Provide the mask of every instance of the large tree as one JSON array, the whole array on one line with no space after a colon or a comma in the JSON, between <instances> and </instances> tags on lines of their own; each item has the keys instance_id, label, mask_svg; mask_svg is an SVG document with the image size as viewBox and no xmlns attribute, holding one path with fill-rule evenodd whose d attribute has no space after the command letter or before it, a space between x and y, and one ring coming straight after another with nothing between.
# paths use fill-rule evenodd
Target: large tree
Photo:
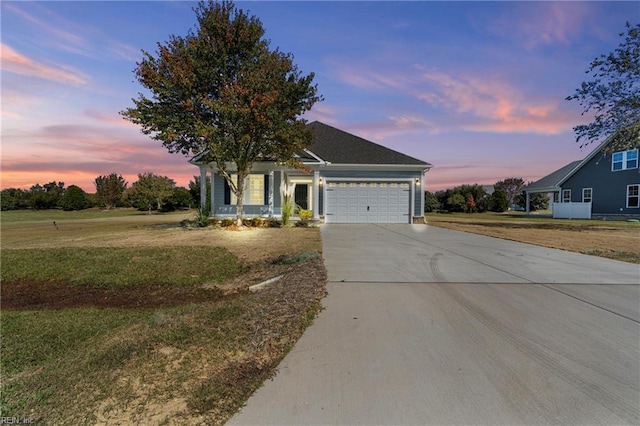
<instances>
[{"instance_id":1,"label":"large tree","mask_svg":"<svg viewBox=\"0 0 640 426\"><path fill-rule=\"evenodd\" d=\"M79 187L75 185L71 185L65 189L63 194L59 202L59 206L65 211L78 210L82 210L91 207L91 204L85 191Z\"/></svg>"},{"instance_id":2,"label":"large tree","mask_svg":"<svg viewBox=\"0 0 640 426\"><path fill-rule=\"evenodd\" d=\"M508 204L510 207L518 202L518 197L520 197L522 193L523 189L526 185L524 179L519 177L512 177L496 182L493 187L497 190L499 189L505 192L507 196Z\"/></svg>"},{"instance_id":3,"label":"large tree","mask_svg":"<svg viewBox=\"0 0 640 426\"><path fill-rule=\"evenodd\" d=\"M252 168L254 162L266 159L294 164L294 153L312 143L312 136L301 116L322 98L317 93L317 86L312 83L315 74L303 75L294 63L292 54L270 49L269 41L263 38L265 32L260 21L227 1L217 2L201 2L194 10L197 20L197 26L185 36L171 36L167 42L159 44L155 55L143 51L143 58L135 70L136 79L152 94L150 98L141 93L133 101L136 107L127 109L121 113L127 119L141 126L142 132L161 142L170 152L188 155L202 154L205 161L214 161L237 199L237 219L241 226L245 180Z\"/></svg>"},{"instance_id":4,"label":"large tree","mask_svg":"<svg viewBox=\"0 0 640 426\"><path fill-rule=\"evenodd\" d=\"M132 206L140 210L147 210L150 214L152 210L161 210L163 205L166 201L174 192L176 186L175 181L165 176L156 175L151 172L147 172L142 174L138 174L138 181L134 182L131 187L125 193L126 198Z\"/></svg>"},{"instance_id":5,"label":"large tree","mask_svg":"<svg viewBox=\"0 0 640 426\"><path fill-rule=\"evenodd\" d=\"M100 204L108 209L115 207L122 201L123 195L127 187L127 183L122 176L115 173L108 175L95 177L94 183L96 190L97 199Z\"/></svg>"},{"instance_id":6,"label":"large tree","mask_svg":"<svg viewBox=\"0 0 640 426\"><path fill-rule=\"evenodd\" d=\"M586 72L592 75L592 80L583 82L573 95L567 97L566 100L577 100L583 108L583 115L592 110L595 114L593 122L574 127L578 142L583 141L581 148L596 140L603 140L611 136L611 142L604 149L607 153L631 148L637 146L640 141L640 23L633 26L627 22L625 31L619 35L625 39L616 49L607 55L603 54L595 58Z\"/></svg>"}]
</instances>

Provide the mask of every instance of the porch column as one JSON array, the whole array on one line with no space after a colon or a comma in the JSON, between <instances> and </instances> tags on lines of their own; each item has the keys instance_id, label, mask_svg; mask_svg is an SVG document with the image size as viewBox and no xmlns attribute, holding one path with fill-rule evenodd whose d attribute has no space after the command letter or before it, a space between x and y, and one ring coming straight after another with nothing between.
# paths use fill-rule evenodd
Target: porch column
<instances>
[{"instance_id":1,"label":"porch column","mask_svg":"<svg viewBox=\"0 0 640 426\"><path fill-rule=\"evenodd\" d=\"M200 167L200 203L201 209L205 207L206 201L206 170L204 167Z\"/></svg>"},{"instance_id":2,"label":"porch column","mask_svg":"<svg viewBox=\"0 0 640 426\"><path fill-rule=\"evenodd\" d=\"M210 182L211 189L210 190L210 217L215 217L214 195L214 179L215 173L212 169L211 173Z\"/></svg>"},{"instance_id":3,"label":"porch column","mask_svg":"<svg viewBox=\"0 0 640 426\"><path fill-rule=\"evenodd\" d=\"M313 180L313 219L319 219L319 171L314 171Z\"/></svg>"},{"instance_id":4,"label":"porch column","mask_svg":"<svg viewBox=\"0 0 640 426\"><path fill-rule=\"evenodd\" d=\"M526 206L525 204L526 210L526 214L529 214L530 212L530 193L527 191L525 191L526 197Z\"/></svg>"},{"instance_id":5,"label":"porch column","mask_svg":"<svg viewBox=\"0 0 640 426\"><path fill-rule=\"evenodd\" d=\"M274 204L274 171L270 171L268 177L268 217L272 217L273 216Z\"/></svg>"},{"instance_id":6,"label":"porch column","mask_svg":"<svg viewBox=\"0 0 640 426\"><path fill-rule=\"evenodd\" d=\"M425 212L425 194L426 190L425 185L425 174L423 171L420 179L421 195L421 213L423 218L424 218Z\"/></svg>"}]
</instances>

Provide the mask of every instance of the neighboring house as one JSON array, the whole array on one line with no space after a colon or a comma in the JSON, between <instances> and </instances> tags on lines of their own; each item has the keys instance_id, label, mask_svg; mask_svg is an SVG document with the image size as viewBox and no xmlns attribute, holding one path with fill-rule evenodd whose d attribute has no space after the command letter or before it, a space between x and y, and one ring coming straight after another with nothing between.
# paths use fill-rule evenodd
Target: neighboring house
<instances>
[{"instance_id":1,"label":"neighboring house","mask_svg":"<svg viewBox=\"0 0 640 426\"><path fill-rule=\"evenodd\" d=\"M529 185L524 190L527 197L527 212L529 212L529 196L533 193L553 193L553 217L568 218L614 217L640 217L640 192L639 151L638 147L628 150L607 154L601 151L608 142L607 140L581 161L575 161Z\"/></svg>"},{"instance_id":2,"label":"neighboring house","mask_svg":"<svg viewBox=\"0 0 640 426\"><path fill-rule=\"evenodd\" d=\"M255 162L248 177L243 208L246 216L277 217L281 215L282 199L281 184L294 185L294 198L296 205L303 209L311 210L315 219L323 219L328 223L411 223L417 218L423 218L425 173L431 168L431 164L395 151L317 121L307 125L315 137L310 148L297 154L298 159L309 171L293 169L271 161ZM219 174L215 162L205 163L200 161L201 156L196 156L190 162L200 168L201 180L201 203L205 205L207 177L211 183L211 217L234 217L236 213L236 200L225 179Z\"/></svg>"}]
</instances>

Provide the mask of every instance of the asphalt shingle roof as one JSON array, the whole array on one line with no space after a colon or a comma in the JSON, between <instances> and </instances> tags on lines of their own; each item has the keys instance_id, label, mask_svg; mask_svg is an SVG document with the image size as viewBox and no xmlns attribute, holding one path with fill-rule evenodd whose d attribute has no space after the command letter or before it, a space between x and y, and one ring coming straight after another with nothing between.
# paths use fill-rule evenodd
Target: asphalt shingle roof
<instances>
[{"instance_id":1,"label":"asphalt shingle roof","mask_svg":"<svg viewBox=\"0 0 640 426\"><path fill-rule=\"evenodd\" d=\"M582 160L578 160L568 164L535 182L530 184L524 189L527 191L534 191L538 189L544 189L558 186L562 179L567 176L570 172L582 162Z\"/></svg>"},{"instance_id":2,"label":"asphalt shingle roof","mask_svg":"<svg viewBox=\"0 0 640 426\"><path fill-rule=\"evenodd\" d=\"M307 124L314 136L313 142L309 150L319 157L326 161L337 164L376 164L399 165L419 165L430 166L430 164L423 161L398 152L338 129L317 121Z\"/></svg>"}]
</instances>

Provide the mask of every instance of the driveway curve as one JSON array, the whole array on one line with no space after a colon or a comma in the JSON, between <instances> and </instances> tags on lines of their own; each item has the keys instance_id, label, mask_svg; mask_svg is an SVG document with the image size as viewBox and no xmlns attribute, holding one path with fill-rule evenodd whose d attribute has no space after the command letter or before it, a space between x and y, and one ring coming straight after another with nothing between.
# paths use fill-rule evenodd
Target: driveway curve
<instances>
[{"instance_id":1,"label":"driveway curve","mask_svg":"<svg viewBox=\"0 0 640 426\"><path fill-rule=\"evenodd\" d=\"M240 412L228 422L232 425L465 424L640 424L640 271L637 265L422 225L322 225L323 253L329 279L325 309L281 363L278 375L256 392Z\"/></svg>"}]
</instances>

